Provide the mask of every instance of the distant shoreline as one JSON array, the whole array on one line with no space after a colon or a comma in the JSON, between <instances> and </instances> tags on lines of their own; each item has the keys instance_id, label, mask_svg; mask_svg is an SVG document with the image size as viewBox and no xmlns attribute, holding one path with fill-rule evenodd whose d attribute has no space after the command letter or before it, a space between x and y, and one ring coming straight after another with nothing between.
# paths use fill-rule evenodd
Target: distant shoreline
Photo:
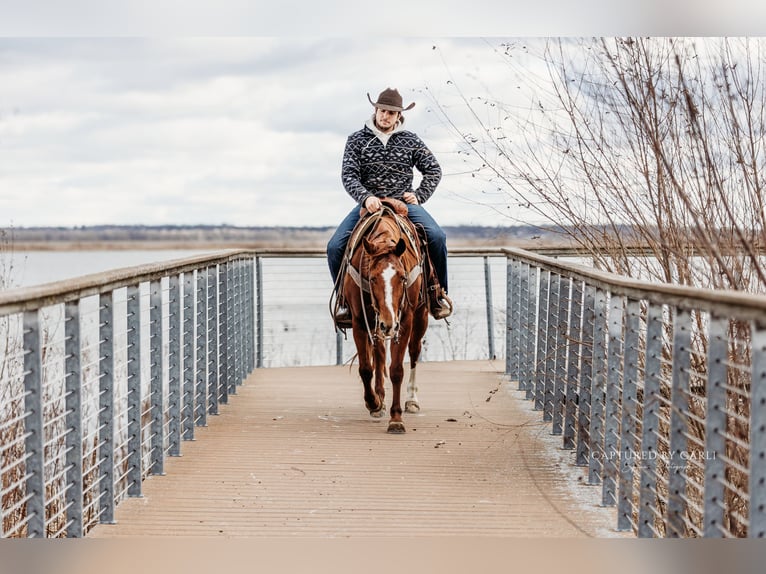
<instances>
[{"instance_id":1,"label":"distant shoreline","mask_svg":"<svg viewBox=\"0 0 766 574\"><path fill-rule=\"evenodd\" d=\"M218 242L144 241L42 241L34 242L14 241L8 250L15 252L36 251L64 252L73 251L148 251L173 250L194 251L216 251L232 249L254 249L275 248L308 249L325 248L326 242L287 241L261 242ZM570 242L562 241L517 240L508 242L485 241L448 237L448 248L512 247L532 250L567 246Z\"/></svg>"},{"instance_id":2,"label":"distant shoreline","mask_svg":"<svg viewBox=\"0 0 766 574\"><path fill-rule=\"evenodd\" d=\"M5 249L15 251L159 250L211 250L277 248L324 248L334 231L334 227L241 227L223 225L219 226L87 226L72 228L56 227L0 228L0 237ZM543 230L536 226L494 227L470 226L444 226L449 248L507 247L511 246L524 248L555 247L571 243L559 232Z\"/></svg>"}]
</instances>

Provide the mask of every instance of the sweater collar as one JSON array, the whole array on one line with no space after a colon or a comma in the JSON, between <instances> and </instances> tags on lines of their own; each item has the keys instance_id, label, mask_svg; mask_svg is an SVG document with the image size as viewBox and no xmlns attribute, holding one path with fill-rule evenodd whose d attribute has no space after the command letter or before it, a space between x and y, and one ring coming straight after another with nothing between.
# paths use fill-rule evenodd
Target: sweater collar
<instances>
[{"instance_id":1,"label":"sweater collar","mask_svg":"<svg viewBox=\"0 0 766 574\"><path fill-rule=\"evenodd\" d=\"M381 142L385 146L390 138L393 134L403 130L404 118L400 116L400 118L393 130L387 133L382 132L381 130L376 127L374 120L374 115L368 118L365 124Z\"/></svg>"}]
</instances>

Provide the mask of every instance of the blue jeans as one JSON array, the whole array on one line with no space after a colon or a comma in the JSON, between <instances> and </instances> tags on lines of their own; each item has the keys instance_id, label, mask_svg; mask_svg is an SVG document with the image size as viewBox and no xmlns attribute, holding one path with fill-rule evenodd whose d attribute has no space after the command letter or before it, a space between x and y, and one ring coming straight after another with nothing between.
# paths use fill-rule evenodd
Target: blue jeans
<instances>
[{"instance_id":1,"label":"blue jeans","mask_svg":"<svg viewBox=\"0 0 766 574\"><path fill-rule=\"evenodd\" d=\"M425 229L428 241L428 250L433 266L442 288L446 291L448 287L446 235L436 222L421 205L407 204L409 218L413 223L422 225ZM355 206L340 224L327 244L327 256L331 274L334 282L336 283L345 252L346 246L356 224L359 220L359 206Z\"/></svg>"}]
</instances>

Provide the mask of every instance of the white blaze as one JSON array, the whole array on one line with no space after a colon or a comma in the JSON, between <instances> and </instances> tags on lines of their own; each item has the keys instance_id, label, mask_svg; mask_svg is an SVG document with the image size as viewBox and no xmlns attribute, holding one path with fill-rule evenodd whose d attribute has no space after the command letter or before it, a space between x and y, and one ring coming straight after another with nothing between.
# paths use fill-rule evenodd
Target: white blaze
<instances>
[{"instance_id":1,"label":"white blaze","mask_svg":"<svg viewBox=\"0 0 766 574\"><path fill-rule=\"evenodd\" d=\"M392 280L396 275L396 271L392 264L389 265L382 273L384 283L385 305L389 310L391 315L392 321L396 320L393 307L393 289Z\"/></svg>"}]
</instances>

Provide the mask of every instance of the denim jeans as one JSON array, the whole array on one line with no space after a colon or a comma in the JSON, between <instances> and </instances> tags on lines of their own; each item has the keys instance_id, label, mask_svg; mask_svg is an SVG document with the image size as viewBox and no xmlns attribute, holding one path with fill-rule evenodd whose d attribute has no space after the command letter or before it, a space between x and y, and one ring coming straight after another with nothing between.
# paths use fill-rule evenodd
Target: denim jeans
<instances>
[{"instance_id":1,"label":"denim jeans","mask_svg":"<svg viewBox=\"0 0 766 574\"><path fill-rule=\"evenodd\" d=\"M429 254L441 286L446 292L448 288L446 235L436 222L421 205L407 204L409 218L413 223L423 225L426 231ZM337 277L340 270L347 243L359 218L359 206L355 206L340 224L327 244L327 256L331 274L334 282L337 281Z\"/></svg>"}]
</instances>

